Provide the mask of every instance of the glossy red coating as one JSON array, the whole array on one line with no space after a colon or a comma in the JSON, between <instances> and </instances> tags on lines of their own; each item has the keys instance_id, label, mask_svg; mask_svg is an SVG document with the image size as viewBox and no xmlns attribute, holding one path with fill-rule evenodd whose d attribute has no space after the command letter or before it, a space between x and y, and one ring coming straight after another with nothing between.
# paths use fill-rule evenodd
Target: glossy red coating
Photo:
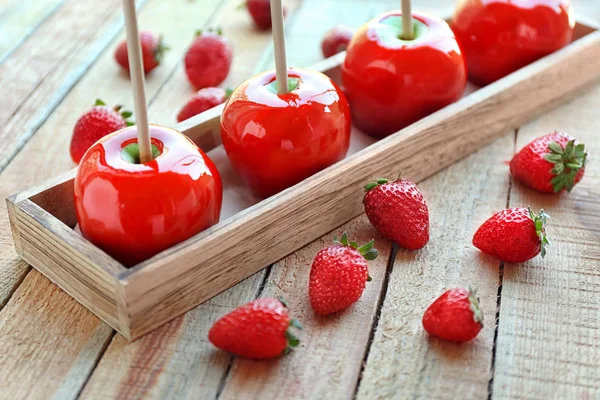
<instances>
[{"instance_id":1,"label":"glossy red coating","mask_svg":"<svg viewBox=\"0 0 600 400\"><path fill-rule=\"evenodd\" d=\"M150 132L153 144L161 150L161 154L153 160L144 164L133 164L121 158L121 150L128 144L136 142L137 131L135 126L118 131L100 140L87 151L81 162L75 179L74 194L78 223L84 237L126 266L132 266L188 238L218 222L222 203L222 185L220 176L212 161L193 143L185 136L172 129L151 125Z\"/></svg>"},{"instance_id":2,"label":"glossy red coating","mask_svg":"<svg viewBox=\"0 0 600 400\"><path fill-rule=\"evenodd\" d=\"M477 85L487 85L569 44L572 39L575 22L573 9L570 0L460 0L451 26L464 52L467 62L470 80Z\"/></svg>"},{"instance_id":3,"label":"glossy red coating","mask_svg":"<svg viewBox=\"0 0 600 400\"><path fill-rule=\"evenodd\" d=\"M401 129L461 98L467 83L467 73L461 51L453 34L447 23L439 18L418 12L413 13L413 19L425 25L426 29L415 40L400 40L401 29L397 29L397 35L382 40L383 32L390 32L390 20L401 20L401 12L397 11L381 15L361 27L354 36L348 48L346 57L342 67L342 82L351 107L353 120L359 129L376 137L384 137Z\"/></svg>"},{"instance_id":4,"label":"glossy red coating","mask_svg":"<svg viewBox=\"0 0 600 400\"><path fill-rule=\"evenodd\" d=\"M288 77L299 79L298 87L290 92L280 95L271 90L275 79L275 71L268 71L253 77L236 88L225 105L221 120L221 134L224 147L234 168L254 193L262 197L268 197L297 183L345 157L349 146L351 122L349 105L344 95L333 81L321 73L298 69L289 69Z\"/></svg>"}]
</instances>

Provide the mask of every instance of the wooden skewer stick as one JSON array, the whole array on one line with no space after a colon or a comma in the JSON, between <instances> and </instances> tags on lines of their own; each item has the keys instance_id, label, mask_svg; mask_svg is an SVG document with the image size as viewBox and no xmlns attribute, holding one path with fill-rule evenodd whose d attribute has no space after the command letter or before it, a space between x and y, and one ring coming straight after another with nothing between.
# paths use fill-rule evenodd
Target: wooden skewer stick
<instances>
[{"instance_id":1,"label":"wooden skewer stick","mask_svg":"<svg viewBox=\"0 0 600 400\"><path fill-rule=\"evenodd\" d=\"M413 40L414 38L412 19L411 4L411 0L402 0L402 18L403 30L402 39L407 40Z\"/></svg>"},{"instance_id":2,"label":"wooden skewer stick","mask_svg":"<svg viewBox=\"0 0 600 400\"><path fill-rule=\"evenodd\" d=\"M272 29L274 45L274 51L276 70L276 85L278 94L283 94L288 93L288 84L287 67L285 46L284 25L284 20L283 9L281 0L271 0L270 2L272 25Z\"/></svg>"},{"instance_id":3,"label":"wooden skewer stick","mask_svg":"<svg viewBox=\"0 0 600 400\"><path fill-rule=\"evenodd\" d=\"M136 118L137 136L141 163L152 161L151 138L150 140L148 117L147 112L145 90L145 76L143 66L143 62L135 6L135 0L123 0L127 41L128 55L130 75L133 87L134 103Z\"/></svg>"}]
</instances>

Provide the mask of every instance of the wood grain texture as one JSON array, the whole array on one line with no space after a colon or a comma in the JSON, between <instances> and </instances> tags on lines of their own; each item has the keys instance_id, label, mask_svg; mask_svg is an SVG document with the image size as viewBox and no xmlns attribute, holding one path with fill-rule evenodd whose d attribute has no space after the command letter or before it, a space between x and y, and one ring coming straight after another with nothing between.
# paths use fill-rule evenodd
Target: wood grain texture
<instances>
[{"instance_id":1,"label":"wood grain texture","mask_svg":"<svg viewBox=\"0 0 600 400\"><path fill-rule=\"evenodd\" d=\"M386 276L387 265L391 255L391 243L380 237L363 214L278 262L272 268L261 297L284 297L294 317L302 323L304 330L300 333L301 345L290 354L280 359L266 362L235 358L219 399L261 398L276 399L338 399L353 398L356 383L359 376ZM334 234L347 232L350 238L364 244L373 238L380 255L373 261L369 262L369 274L373 280L369 282L359 301L345 311L326 317L319 317L313 313L308 297L308 283L311 266L315 255L323 248L331 245Z\"/></svg>"},{"instance_id":2,"label":"wood grain texture","mask_svg":"<svg viewBox=\"0 0 600 400\"><path fill-rule=\"evenodd\" d=\"M0 171L4 168L7 164L44 122L73 86L86 72L89 67L110 42L121 26L119 0L109 0L98 3L74 0L66 0L62 7L55 13L45 20L43 24L0 64L0 85L12 96L3 96L0 105L0 123L3 127L0 131L0 140L3 144L3 150L0 154Z\"/></svg>"},{"instance_id":3,"label":"wood grain texture","mask_svg":"<svg viewBox=\"0 0 600 400\"><path fill-rule=\"evenodd\" d=\"M64 2L64 0L49 0L45 1L27 0L2 0L0 3L0 63L9 55L11 51L18 47L26 37L36 30L43 21L59 8Z\"/></svg>"},{"instance_id":4,"label":"wood grain texture","mask_svg":"<svg viewBox=\"0 0 600 400\"><path fill-rule=\"evenodd\" d=\"M357 189L368 179L402 170L406 176L416 181L424 179L479 149L506 130L519 125L597 78L600 73L600 32L585 36L570 47L558 52L466 97L459 101L307 179L301 183L251 207L127 271L122 277L133 338L138 337L183 312L188 310L313 240L362 212L362 194ZM224 244L242 243L264 250L260 253L247 252L245 247ZM567 75L571 77L567 82L558 78Z\"/></svg>"},{"instance_id":5,"label":"wood grain texture","mask_svg":"<svg viewBox=\"0 0 600 400\"><path fill-rule=\"evenodd\" d=\"M32 305L27 308L20 303L8 303L0 315L0 323L17 331L12 340L0 340L0 354L11 358L1 358L0 368L16 369L10 374L21 378L2 380L0 398L47 398L56 392L57 399L75 398L91 372L96 359L102 354L113 332L109 327L34 270L23 282L13 297L21 293L30 293ZM0 196L6 197L39 181L49 178L74 167L67 153L72 127L81 112L91 105L96 97L101 97L110 103L131 104L131 93L126 75L115 65L112 52L119 38L115 38L107 49L21 151L0 174ZM148 96L154 96L171 74L186 49L194 30L201 27L215 11L219 1L189 3L185 0L167 2L153 0L148 2L139 15L141 26L165 33L172 49L160 67L147 77ZM0 276L9 278L0 282L0 304L13 293L27 271L27 267L15 253L10 236L7 213L2 203L0 212ZM81 326L100 326L103 332L109 332L103 340L92 340L77 330ZM55 291L60 292L62 299L59 304L50 308L44 306ZM114 15L120 15L120 2L116 1L112 6ZM30 358L31 351L47 354L44 358ZM15 346L16 340L32 344L34 351L28 346ZM45 336L57 336L50 339L38 340L41 330ZM51 200L39 198L35 201L53 204ZM80 363L91 363L90 368L80 368ZM61 368L53 368L56 361L60 360ZM192 11L195 18L183 18ZM61 326L48 321L63 321ZM25 330L18 326L29 326Z\"/></svg>"},{"instance_id":6,"label":"wood grain texture","mask_svg":"<svg viewBox=\"0 0 600 400\"><path fill-rule=\"evenodd\" d=\"M254 299L258 294L261 282L264 278L264 272L260 272L190 312L177 318L135 342L129 342L120 335L116 335L82 392L82 399L131 398L151 398L155 399L176 398L196 399L215 398L231 361L231 356L217 351L207 340L208 329L220 316L238 306Z\"/></svg>"},{"instance_id":7,"label":"wood grain texture","mask_svg":"<svg viewBox=\"0 0 600 400\"><path fill-rule=\"evenodd\" d=\"M600 172L595 155L600 154L599 124L593 117L600 106L600 86L596 85L585 95L522 127L519 131L517 145L518 150L536 137L557 130L568 132L586 145L591 156L584 178L571 194L545 195L539 194L519 184L512 185L510 206L531 206L535 209L544 208L552 217L548 227L551 243L546 259L539 257L520 265L505 265L493 389L494 399L600 399L600 223Z\"/></svg>"},{"instance_id":8,"label":"wood grain texture","mask_svg":"<svg viewBox=\"0 0 600 400\"><path fill-rule=\"evenodd\" d=\"M483 255L471 244L472 236L478 226L494 212L506 206L509 187L508 167L503 162L513 157L514 133L507 134L473 155L419 184L421 190L427 202L430 214L430 240L425 248L416 252L399 249L390 277L387 292L358 393L357 399L411 398L426 399L486 399L491 372L496 308L496 298L499 281L499 262ZM421 321L424 310L439 296L449 288L470 286L477 287L485 320L484 329L472 343L454 344L431 338L424 332Z\"/></svg>"},{"instance_id":9,"label":"wood grain texture","mask_svg":"<svg viewBox=\"0 0 600 400\"><path fill-rule=\"evenodd\" d=\"M87 310L72 300L70 296L56 286L43 284L47 280L41 274L31 273L25 280L2 311L0 322L0 334L1 340L0 363L3 372L0 376L0 399L47 399L53 396L60 399L74 399L94 367L97 359L113 334L113 330L96 318L90 318Z\"/></svg>"}]
</instances>

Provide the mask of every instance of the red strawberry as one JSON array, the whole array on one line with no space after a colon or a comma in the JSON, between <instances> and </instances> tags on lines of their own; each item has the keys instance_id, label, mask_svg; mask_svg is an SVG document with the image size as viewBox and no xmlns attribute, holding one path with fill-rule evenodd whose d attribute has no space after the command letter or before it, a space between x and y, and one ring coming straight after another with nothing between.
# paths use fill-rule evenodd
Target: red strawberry
<instances>
[{"instance_id":1,"label":"red strawberry","mask_svg":"<svg viewBox=\"0 0 600 400\"><path fill-rule=\"evenodd\" d=\"M148 73L159 65L163 57L165 52L169 50L169 47L165 45L162 39L162 36L157 36L151 32L145 31L140 33L140 38L144 69L145 73ZM126 39L117 46L115 53L115 58L118 64L128 71L129 69L129 65L127 45Z\"/></svg>"},{"instance_id":2,"label":"red strawberry","mask_svg":"<svg viewBox=\"0 0 600 400\"><path fill-rule=\"evenodd\" d=\"M81 116L76 123L73 132L70 145L70 154L72 159L75 163L79 163L85 152L97 141L103 137L111 133L134 124L127 120L133 114L128 111L121 111L121 106L116 106L113 108L108 107L101 100L97 99L94 107L93 107Z\"/></svg>"},{"instance_id":3,"label":"red strawberry","mask_svg":"<svg viewBox=\"0 0 600 400\"><path fill-rule=\"evenodd\" d=\"M345 26L341 25L334 27L327 32L323 38L321 46L324 57L328 58L340 52L345 51L349 43L352 38L354 33L352 29Z\"/></svg>"},{"instance_id":4,"label":"red strawberry","mask_svg":"<svg viewBox=\"0 0 600 400\"><path fill-rule=\"evenodd\" d=\"M541 252L543 258L546 253L546 247L549 243L545 230L546 222L550 217L541 209L539 216L534 214L531 208L509 208L496 213L482 224L476 232L473 238L473 245L485 253L507 262L514 263L521 263L533 258Z\"/></svg>"},{"instance_id":5,"label":"red strawberry","mask_svg":"<svg viewBox=\"0 0 600 400\"><path fill-rule=\"evenodd\" d=\"M180 111L177 117L177 121L181 122L225 102L232 92L230 89L224 89L216 87L210 87L199 90Z\"/></svg>"},{"instance_id":6,"label":"red strawberry","mask_svg":"<svg viewBox=\"0 0 600 400\"><path fill-rule=\"evenodd\" d=\"M272 25L270 4L270 0L248 0L246 4L248 10L251 16L259 29L269 29ZM283 8L284 18L287 14L287 10L284 4Z\"/></svg>"},{"instance_id":7,"label":"red strawberry","mask_svg":"<svg viewBox=\"0 0 600 400\"><path fill-rule=\"evenodd\" d=\"M197 31L195 40L192 43L185 56L184 60L186 73L190 82L195 88L200 89L213 86L217 86L224 81L229 72L232 60L232 50L228 40L222 36L221 29L213 30Z\"/></svg>"},{"instance_id":8,"label":"red strawberry","mask_svg":"<svg viewBox=\"0 0 600 400\"><path fill-rule=\"evenodd\" d=\"M422 319L422 323L425 330L429 335L445 340L457 342L463 342L471 340L476 337L483 327L483 314L479 307L479 299L477 298L475 290L469 289L456 288L447 291L434 301L425 312Z\"/></svg>"},{"instance_id":9,"label":"red strawberry","mask_svg":"<svg viewBox=\"0 0 600 400\"><path fill-rule=\"evenodd\" d=\"M425 246L429 240L429 215L426 203L417 186L409 180L401 179L391 182L386 179L378 179L377 181L365 185L366 194L363 201L367 217L373 226L385 237L393 241L403 248L416 250Z\"/></svg>"},{"instance_id":10,"label":"red strawberry","mask_svg":"<svg viewBox=\"0 0 600 400\"><path fill-rule=\"evenodd\" d=\"M260 298L236 309L219 319L211 328L208 335L210 342L216 347L240 357L256 359L265 359L278 357L299 344L299 340L293 334L288 331L288 327L302 328L299 322L289 317L287 306L277 298Z\"/></svg>"},{"instance_id":11,"label":"red strawberry","mask_svg":"<svg viewBox=\"0 0 600 400\"><path fill-rule=\"evenodd\" d=\"M581 180L584 174L587 156L584 144L579 144L566 133L554 132L534 140L517 153L510 162L510 173L519 181L535 190L548 193L559 192L565 189L570 192L574 186Z\"/></svg>"},{"instance_id":12,"label":"red strawberry","mask_svg":"<svg viewBox=\"0 0 600 400\"><path fill-rule=\"evenodd\" d=\"M377 256L377 250L373 248L374 240L360 247L354 242L349 243L345 232L339 242L336 236L334 240L336 245L325 248L316 255L311 268L309 282L309 296L312 307L315 313L321 315L328 315L347 308L359 299L366 286L366 282L370 280L368 273L367 260L374 260Z\"/></svg>"}]
</instances>

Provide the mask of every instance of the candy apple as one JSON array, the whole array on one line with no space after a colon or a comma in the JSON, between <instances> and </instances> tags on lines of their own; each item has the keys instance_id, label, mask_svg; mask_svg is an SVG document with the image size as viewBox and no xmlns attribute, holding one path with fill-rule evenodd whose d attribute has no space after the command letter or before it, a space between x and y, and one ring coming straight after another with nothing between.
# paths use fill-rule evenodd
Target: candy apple
<instances>
[{"instance_id":1,"label":"candy apple","mask_svg":"<svg viewBox=\"0 0 600 400\"><path fill-rule=\"evenodd\" d=\"M134 126L118 131L99 140L83 156L74 182L74 194L77 218L83 236L126 266L132 266L188 238L218 222L222 200L222 185L220 176L212 161L190 140L177 131L151 124L150 131L154 159L141 165L136 135L138 130Z\"/></svg>"},{"instance_id":2,"label":"candy apple","mask_svg":"<svg viewBox=\"0 0 600 400\"><path fill-rule=\"evenodd\" d=\"M234 168L254 193L262 197L267 197L293 185L343 158L349 147L351 122L349 105L343 93L333 81L321 73L298 69L288 69L289 93L278 95L274 70L262 73L243 83L233 91L224 108L221 120L221 134L224 147Z\"/></svg>"},{"instance_id":3,"label":"candy apple","mask_svg":"<svg viewBox=\"0 0 600 400\"><path fill-rule=\"evenodd\" d=\"M364 25L357 31L349 45L346 57L342 67L342 82L352 110L352 116L358 128L374 137L384 137L401 129L459 99L463 94L467 80L467 73L461 51L452 31L443 19L418 12L413 13L414 38L410 39L403 39L402 19L400 10L381 15Z\"/></svg>"},{"instance_id":4,"label":"candy apple","mask_svg":"<svg viewBox=\"0 0 600 400\"><path fill-rule=\"evenodd\" d=\"M571 0L460 0L451 26L466 56L470 81L482 86L493 82L565 46L571 42L575 21Z\"/></svg>"}]
</instances>

